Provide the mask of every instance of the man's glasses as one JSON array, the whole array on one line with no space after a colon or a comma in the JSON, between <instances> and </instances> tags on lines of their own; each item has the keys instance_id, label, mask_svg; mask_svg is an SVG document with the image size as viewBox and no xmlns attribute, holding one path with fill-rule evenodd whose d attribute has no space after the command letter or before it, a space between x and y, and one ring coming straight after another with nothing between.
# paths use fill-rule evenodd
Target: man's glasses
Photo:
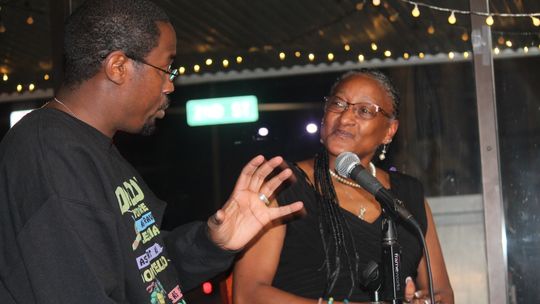
<instances>
[{"instance_id":1,"label":"man's glasses","mask_svg":"<svg viewBox=\"0 0 540 304\"><path fill-rule=\"evenodd\" d=\"M330 96L324 98L325 102L325 111L328 111L336 113L342 113L346 111L351 107L356 116L362 119L366 120L370 120L376 117L377 113L380 113L384 116L390 119L394 119L396 117L392 114L390 114L377 105L372 103L367 103L363 102L359 103L351 103L347 102L336 96Z\"/></svg>"},{"instance_id":2,"label":"man's glasses","mask_svg":"<svg viewBox=\"0 0 540 304\"><path fill-rule=\"evenodd\" d=\"M169 79L172 83L179 75L179 73L178 69L172 69L172 65L169 65L168 69L166 70L159 67L153 65L149 63L142 59L132 58L134 57L128 56L127 57L133 60L149 66L156 69L169 75Z\"/></svg>"}]
</instances>

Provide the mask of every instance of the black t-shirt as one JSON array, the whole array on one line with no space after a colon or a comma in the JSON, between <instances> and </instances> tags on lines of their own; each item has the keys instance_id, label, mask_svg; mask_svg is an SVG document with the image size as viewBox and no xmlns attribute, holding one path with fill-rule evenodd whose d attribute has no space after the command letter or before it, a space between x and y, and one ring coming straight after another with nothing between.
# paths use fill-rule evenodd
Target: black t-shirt
<instances>
[{"instance_id":1,"label":"black t-shirt","mask_svg":"<svg viewBox=\"0 0 540 304\"><path fill-rule=\"evenodd\" d=\"M290 166L297 177L297 182L285 189L277 198L281 206L299 200L303 201L306 211L305 215L287 223L286 234L277 270L273 282L273 286L296 295L314 299L322 297L326 286L326 268L324 267L325 255L319 228L319 208L316 200L318 195L301 169L295 166ZM357 250L360 273L370 261L381 263L382 241L382 215L372 223L365 222L345 209L340 209L354 238L355 246ZM419 181L409 176L395 172L389 172L392 191L404 202L406 208L411 212L422 228L425 234L427 225L424 202L423 189ZM423 253L421 244L414 230L402 223L397 222L398 241L402 248L401 272L403 281L408 275L415 279L418 265ZM351 285L349 273L342 268L334 289L328 296L340 301L347 298ZM357 283L349 301L372 301L372 293L368 291ZM344 266L347 261L341 261Z\"/></svg>"},{"instance_id":2,"label":"black t-shirt","mask_svg":"<svg viewBox=\"0 0 540 304\"><path fill-rule=\"evenodd\" d=\"M154 195L134 169L119 153L109 138L90 126L59 110L43 108L30 113L9 131L0 145L0 277L0 303L184 303L181 287L178 283L179 274L183 289L192 287L201 280L226 268L233 256L213 245L206 234L206 225L198 223L179 228L166 236L159 229L166 204ZM212 262L212 267L205 266L205 262Z\"/></svg>"}]
</instances>

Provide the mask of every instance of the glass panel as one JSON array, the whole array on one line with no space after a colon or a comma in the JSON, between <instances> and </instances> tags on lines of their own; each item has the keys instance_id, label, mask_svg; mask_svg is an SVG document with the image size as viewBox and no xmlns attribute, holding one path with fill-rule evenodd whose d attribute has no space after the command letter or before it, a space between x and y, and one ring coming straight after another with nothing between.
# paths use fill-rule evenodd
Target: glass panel
<instances>
[{"instance_id":1,"label":"glass panel","mask_svg":"<svg viewBox=\"0 0 540 304\"><path fill-rule=\"evenodd\" d=\"M510 59L500 59L495 61L495 72L501 167L503 201L506 214L506 223L508 266L508 275L510 294L510 303L540 303L540 294L538 290L538 283L540 279L540 272L536 271L540 266L540 186L540 155L539 151L540 141L540 104L538 98L540 91L537 80L540 76L540 57L523 57Z\"/></svg>"},{"instance_id":2,"label":"glass panel","mask_svg":"<svg viewBox=\"0 0 540 304\"><path fill-rule=\"evenodd\" d=\"M398 170L419 178L423 183L436 223L457 303L487 303L487 279L479 146L476 102L472 63L466 62L393 67L382 70L393 79L401 93L402 100L399 131L391 146L386 160L377 165L386 168L394 167ZM320 147L318 134L306 133L306 124L313 123L319 127L322 114L322 97L327 95L330 87L340 73L321 73L309 75L285 77L273 80L245 80L234 82L183 87L175 92L174 100L254 94L259 98L261 110L258 122L214 127L215 135L218 140L214 147L220 149L215 162L219 164L222 199L231 191L234 180L243 164L253 156L260 153L268 156L281 155L292 161L298 161L312 156ZM269 132L267 136L261 136L257 133L260 127L266 127ZM184 131L208 129L213 127L199 127Z\"/></svg>"}]
</instances>

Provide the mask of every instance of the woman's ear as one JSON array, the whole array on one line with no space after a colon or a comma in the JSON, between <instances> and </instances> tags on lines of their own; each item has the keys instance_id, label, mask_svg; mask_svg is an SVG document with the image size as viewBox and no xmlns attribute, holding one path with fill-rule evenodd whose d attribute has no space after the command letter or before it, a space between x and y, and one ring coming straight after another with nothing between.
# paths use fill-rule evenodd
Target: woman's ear
<instances>
[{"instance_id":1,"label":"woman's ear","mask_svg":"<svg viewBox=\"0 0 540 304\"><path fill-rule=\"evenodd\" d=\"M397 131L399 126L399 121L395 119L394 119L390 121L389 124L386 135L384 139L383 144L388 144L391 142Z\"/></svg>"}]
</instances>

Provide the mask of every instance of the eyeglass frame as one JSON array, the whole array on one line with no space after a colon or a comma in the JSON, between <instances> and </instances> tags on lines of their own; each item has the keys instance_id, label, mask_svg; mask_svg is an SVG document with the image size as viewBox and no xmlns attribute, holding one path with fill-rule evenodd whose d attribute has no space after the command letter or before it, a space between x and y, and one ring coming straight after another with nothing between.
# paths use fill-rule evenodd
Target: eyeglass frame
<instances>
[{"instance_id":1,"label":"eyeglass frame","mask_svg":"<svg viewBox=\"0 0 540 304\"><path fill-rule=\"evenodd\" d=\"M172 64L170 65L169 66L168 70L166 70L151 64L147 62L143 59L134 58L134 57L126 55L126 57L134 61L142 63L167 74L169 74L169 81L174 82L175 79L179 76L179 72L178 69L172 69Z\"/></svg>"},{"instance_id":2,"label":"eyeglass frame","mask_svg":"<svg viewBox=\"0 0 540 304\"><path fill-rule=\"evenodd\" d=\"M366 120L370 120L375 118L376 117L378 113L380 113L387 118L393 120L396 118L394 114L390 114L387 112L380 106L376 104L367 102L353 103L348 102L337 96L333 95L334 96L326 96L323 98L325 102L325 111L326 111L331 98L334 98L341 102L345 103L346 105L341 112L337 112L333 111L330 112L339 113L343 113L347 111L350 107L353 107L353 109L357 106L355 105L366 104L372 106L375 108L375 115L371 118L367 118L357 114L356 110L354 112L356 116Z\"/></svg>"}]
</instances>

